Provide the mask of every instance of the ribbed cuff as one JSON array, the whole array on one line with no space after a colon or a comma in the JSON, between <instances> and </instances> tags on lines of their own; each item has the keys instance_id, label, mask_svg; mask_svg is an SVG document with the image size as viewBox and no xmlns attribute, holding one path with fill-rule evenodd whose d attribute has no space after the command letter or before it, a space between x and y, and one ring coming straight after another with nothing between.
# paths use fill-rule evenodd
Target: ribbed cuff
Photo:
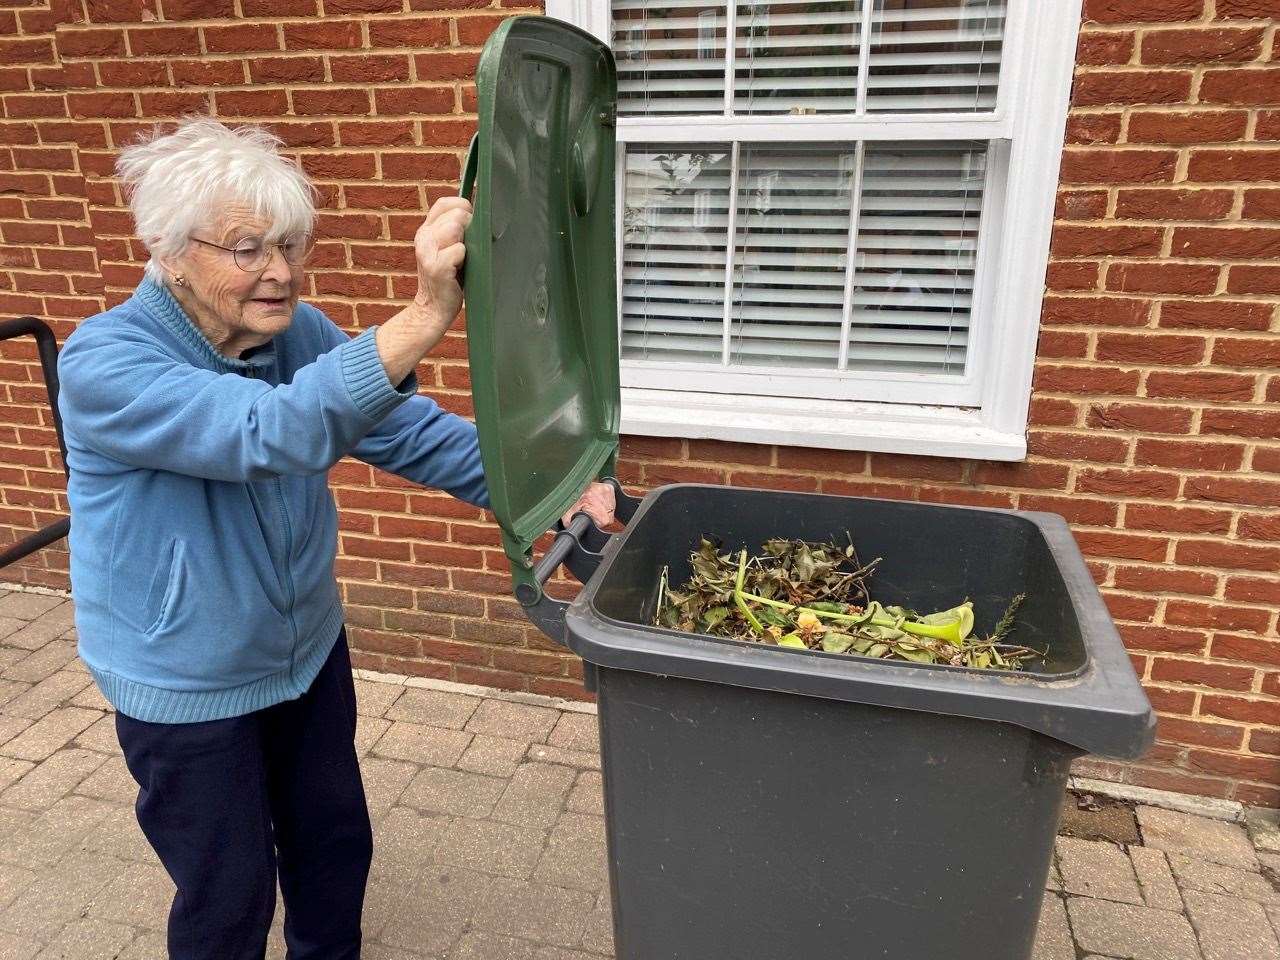
<instances>
[{"instance_id":1,"label":"ribbed cuff","mask_svg":"<svg viewBox=\"0 0 1280 960\"><path fill-rule=\"evenodd\" d=\"M342 373L344 381L353 402L364 415L378 422L403 401L417 393L417 377L411 373L397 388L390 383L377 350L375 336L376 328L371 328L344 345L342 356Z\"/></svg>"}]
</instances>

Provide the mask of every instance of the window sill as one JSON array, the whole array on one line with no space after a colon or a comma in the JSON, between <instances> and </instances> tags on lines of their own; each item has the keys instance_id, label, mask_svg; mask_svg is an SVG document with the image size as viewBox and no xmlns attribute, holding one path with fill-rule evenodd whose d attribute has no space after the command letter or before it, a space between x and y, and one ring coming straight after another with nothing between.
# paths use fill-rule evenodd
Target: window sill
<instances>
[{"instance_id":1,"label":"window sill","mask_svg":"<svg viewBox=\"0 0 1280 960\"><path fill-rule=\"evenodd\" d=\"M1007 461L1023 460L1027 453L1024 433L1000 431L983 421L982 410L933 406L797 399L630 388L622 388L621 434L722 440L764 444Z\"/></svg>"}]
</instances>

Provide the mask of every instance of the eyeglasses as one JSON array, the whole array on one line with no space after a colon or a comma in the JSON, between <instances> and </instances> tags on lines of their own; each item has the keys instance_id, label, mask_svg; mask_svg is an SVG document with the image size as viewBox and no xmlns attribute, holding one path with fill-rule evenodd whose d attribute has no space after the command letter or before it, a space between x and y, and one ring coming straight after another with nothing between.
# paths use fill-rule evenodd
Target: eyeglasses
<instances>
[{"instance_id":1,"label":"eyeglasses","mask_svg":"<svg viewBox=\"0 0 1280 960\"><path fill-rule=\"evenodd\" d=\"M269 242L261 237L247 237L239 241L232 247L225 247L197 237L189 238L199 243L231 253L237 267L246 272L253 272L261 270L269 263L272 247L278 247L285 261L291 265L300 265L306 262L314 247L314 238L308 233L295 233L287 236L277 242Z\"/></svg>"}]
</instances>

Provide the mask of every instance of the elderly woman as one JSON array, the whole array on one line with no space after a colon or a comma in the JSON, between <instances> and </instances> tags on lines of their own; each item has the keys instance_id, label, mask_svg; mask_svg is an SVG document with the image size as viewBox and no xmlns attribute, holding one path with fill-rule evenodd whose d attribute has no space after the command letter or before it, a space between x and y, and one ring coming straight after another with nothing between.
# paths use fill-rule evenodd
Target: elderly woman
<instances>
[{"instance_id":1,"label":"elderly woman","mask_svg":"<svg viewBox=\"0 0 1280 960\"><path fill-rule=\"evenodd\" d=\"M119 169L140 236L151 254L142 283L127 302L85 321L69 339L58 363L70 475L72 579L81 656L117 713L117 731L129 769L139 785L137 819L177 888L168 922L171 958L262 958L279 882L286 908L284 934L292 960L356 958L360 951L360 918L371 853L371 832L354 745L356 706L334 565L338 524L325 472L346 454L481 507L488 501L474 426L416 393L415 366L439 341L462 305L457 275L471 207L458 197L436 202L414 239L419 289L412 303L378 327L350 339L316 308L300 301L314 218L312 188L269 133L200 118L121 151ZM603 523L609 520L609 489L596 484L579 503Z\"/></svg>"}]
</instances>

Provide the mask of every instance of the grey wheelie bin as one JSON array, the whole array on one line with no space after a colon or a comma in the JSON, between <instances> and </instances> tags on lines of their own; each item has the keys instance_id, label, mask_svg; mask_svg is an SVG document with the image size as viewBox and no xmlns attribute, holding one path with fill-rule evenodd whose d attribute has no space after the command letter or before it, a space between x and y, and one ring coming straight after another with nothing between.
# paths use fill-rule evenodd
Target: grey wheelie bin
<instances>
[{"instance_id":1,"label":"grey wheelie bin","mask_svg":"<svg viewBox=\"0 0 1280 960\"><path fill-rule=\"evenodd\" d=\"M544 17L510 19L491 38L478 68L480 124L463 189L476 200L465 275L473 389L485 468L518 599L532 622L581 656L599 705L605 807L617 957L626 960L1025 960L1030 954L1070 762L1085 753L1135 759L1152 743L1155 719L1066 524L1054 515L695 485L664 486L637 501L618 493L623 532L607 536L579 514L565 530L557 521L588 480L613 477L619 421L614 175L614 69L608 48L585 33ZM883 558L873 584L880 600L938 610L966 597L974 602L978 631L989 631L1012 596L1026 592L1016 639L1048 653L1019 674L892 662L718 639L651 626L662 568L679 584L703 534L753 551L768 537L832 540L850 530L862 556ZM571 603L554 600L542 587L562 563L586 584ZM549 529L558 532L538 560L532 545Z\"/></svg>"}]
</instances>

